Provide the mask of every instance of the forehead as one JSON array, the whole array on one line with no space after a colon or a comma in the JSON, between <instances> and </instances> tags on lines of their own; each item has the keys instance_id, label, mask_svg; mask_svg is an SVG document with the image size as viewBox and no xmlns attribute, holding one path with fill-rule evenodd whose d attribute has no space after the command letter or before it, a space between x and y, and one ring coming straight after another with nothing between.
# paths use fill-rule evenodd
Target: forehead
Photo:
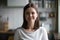
<instances>
[{"instance_id":1,"label":"forehead","mask_svg":"<svg viewBox=\"0 0 60 40\"><path fill-rule=\"evenodd\" d=\"M36 9L32 7L28 7L30 8L27 8L25 12L36 12Z\"/></svg>"}]
</instances>

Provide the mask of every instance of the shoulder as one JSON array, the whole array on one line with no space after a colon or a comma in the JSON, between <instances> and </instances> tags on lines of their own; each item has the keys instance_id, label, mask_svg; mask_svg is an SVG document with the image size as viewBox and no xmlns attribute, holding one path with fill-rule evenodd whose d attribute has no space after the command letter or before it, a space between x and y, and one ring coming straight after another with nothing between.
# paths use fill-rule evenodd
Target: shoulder
<instances>
[{"instance_id":1,"label":"shoulder","mask_svg":"<svg viewBox=\"0 0 60 40\"><path fill-rule=\"evenodd\" d=\"M39 31L46 32L48 31L43 27L38 28L41 30Z\"/></svg>"},{"instance_id":2,"label":"shoulder","mask_svg":"<svg viewBox=\"0 0 60 40\"><path fill-rule=\"evenodd\" d=\"M22 29L22 27L18 27L20 28L15 29L15 32L20 32Z\"/></svg>"}]
</instances>

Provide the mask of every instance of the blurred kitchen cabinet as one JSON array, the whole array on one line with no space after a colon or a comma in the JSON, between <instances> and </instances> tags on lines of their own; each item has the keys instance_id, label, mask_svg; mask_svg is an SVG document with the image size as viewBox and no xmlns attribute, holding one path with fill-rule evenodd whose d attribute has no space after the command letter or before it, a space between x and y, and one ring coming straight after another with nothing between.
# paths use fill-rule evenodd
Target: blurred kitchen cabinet
<instances>
[{"instance_id":1,"label":"blurred kitchen cabinet","mask_svg":"<svg viewBox=\"0 0 60 40\"><path fill-rule=\"evenodd\" d=\"M18 7L22 6L22 7L26 5L29 1L30 0L7 0L7 6L10 7Z\"/></svg>"},{"instance_id":2,"label":"blurred kitchen cabinet","mask_svg":"<svg viewBox=\"0 0 60 40\"><path fill-rule=\"evenodd\" d=\"M47 29L49 29L49 31L54 31L54 32L57 32L58 28L57 26L58 26L58 12L57 9L59 8L57 6L59 6L57 5L58 4L58 0L31 0L29 2L31 2L35 4L38 6L38 12L41 13L39 17L40 17L40 24L43 24L46 25L47 24L47 26L49 25L50 28L46 27ZM52 28L50 29L50 28Z\"/></svg>"},{"instance_id":3,"label":"blurred kitchen cabinet","mask_svg":"<svg viewBox=\"0 0 60 40\"><path fill-rule=\"evenodd\" d=\"M22 7L26 5L29 1L30 0L0 0L0 7Z\"/></svg>"},{"instance_id":4,"label":"blurred kitchen cabinet","mask_svg":"<svg viewBox=\"0 0 60 40\"><path fill-rule=\"evenodd\" d=\"M4 7L7 6L7 0L0 0L0 7Z\"/></svg>"},{"instance_id":5,"label":"blurred kitchen cabinet","mask_svg":"<svg viewBox=\"0 0 60 40\"><path fill-rule=\"evenodd\" d=\"M38 7L43 8L54 8L55 6L56 0L33 0L29 1L32 2L38 5Z\"/></svg>"}]
</instances>

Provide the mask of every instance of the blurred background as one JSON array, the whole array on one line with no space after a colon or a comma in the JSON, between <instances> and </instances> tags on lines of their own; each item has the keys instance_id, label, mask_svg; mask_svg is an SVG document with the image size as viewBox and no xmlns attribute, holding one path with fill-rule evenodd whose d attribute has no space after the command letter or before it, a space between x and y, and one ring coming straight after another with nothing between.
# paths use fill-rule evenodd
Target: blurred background
<instances>
[{"instance_id":1,"label":"blurred background","mask_svg":"<svg viewBox=\"0 0 60 40\"><path fill-rule=\"evenodd\" d=\"M15 30L16 30L19 26L20 28L23 22L23 8L26 4L31 3L37 4L36 5L38 8L39 15L40 21L39 22L41 27L45 27L48 33L48 36L49 40L60 40L60 0L0 0L0 40L15 40L13 39Z\"/></svg>"}]
</instances>

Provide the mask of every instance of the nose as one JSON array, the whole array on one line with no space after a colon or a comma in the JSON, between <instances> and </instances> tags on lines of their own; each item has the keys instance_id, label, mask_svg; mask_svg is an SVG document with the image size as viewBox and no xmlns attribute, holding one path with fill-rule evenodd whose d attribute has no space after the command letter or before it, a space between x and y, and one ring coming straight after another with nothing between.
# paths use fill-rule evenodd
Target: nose
<instances>
[{"instance_id":1,"label":"nose","mask_svg":"<svg viewBox=\"0 0 60 40\"><path fill-rule=\"evenodd\" d=\"M29 17L32 17L32 14L29 14Z\"/></svg>"}]
</instances>

